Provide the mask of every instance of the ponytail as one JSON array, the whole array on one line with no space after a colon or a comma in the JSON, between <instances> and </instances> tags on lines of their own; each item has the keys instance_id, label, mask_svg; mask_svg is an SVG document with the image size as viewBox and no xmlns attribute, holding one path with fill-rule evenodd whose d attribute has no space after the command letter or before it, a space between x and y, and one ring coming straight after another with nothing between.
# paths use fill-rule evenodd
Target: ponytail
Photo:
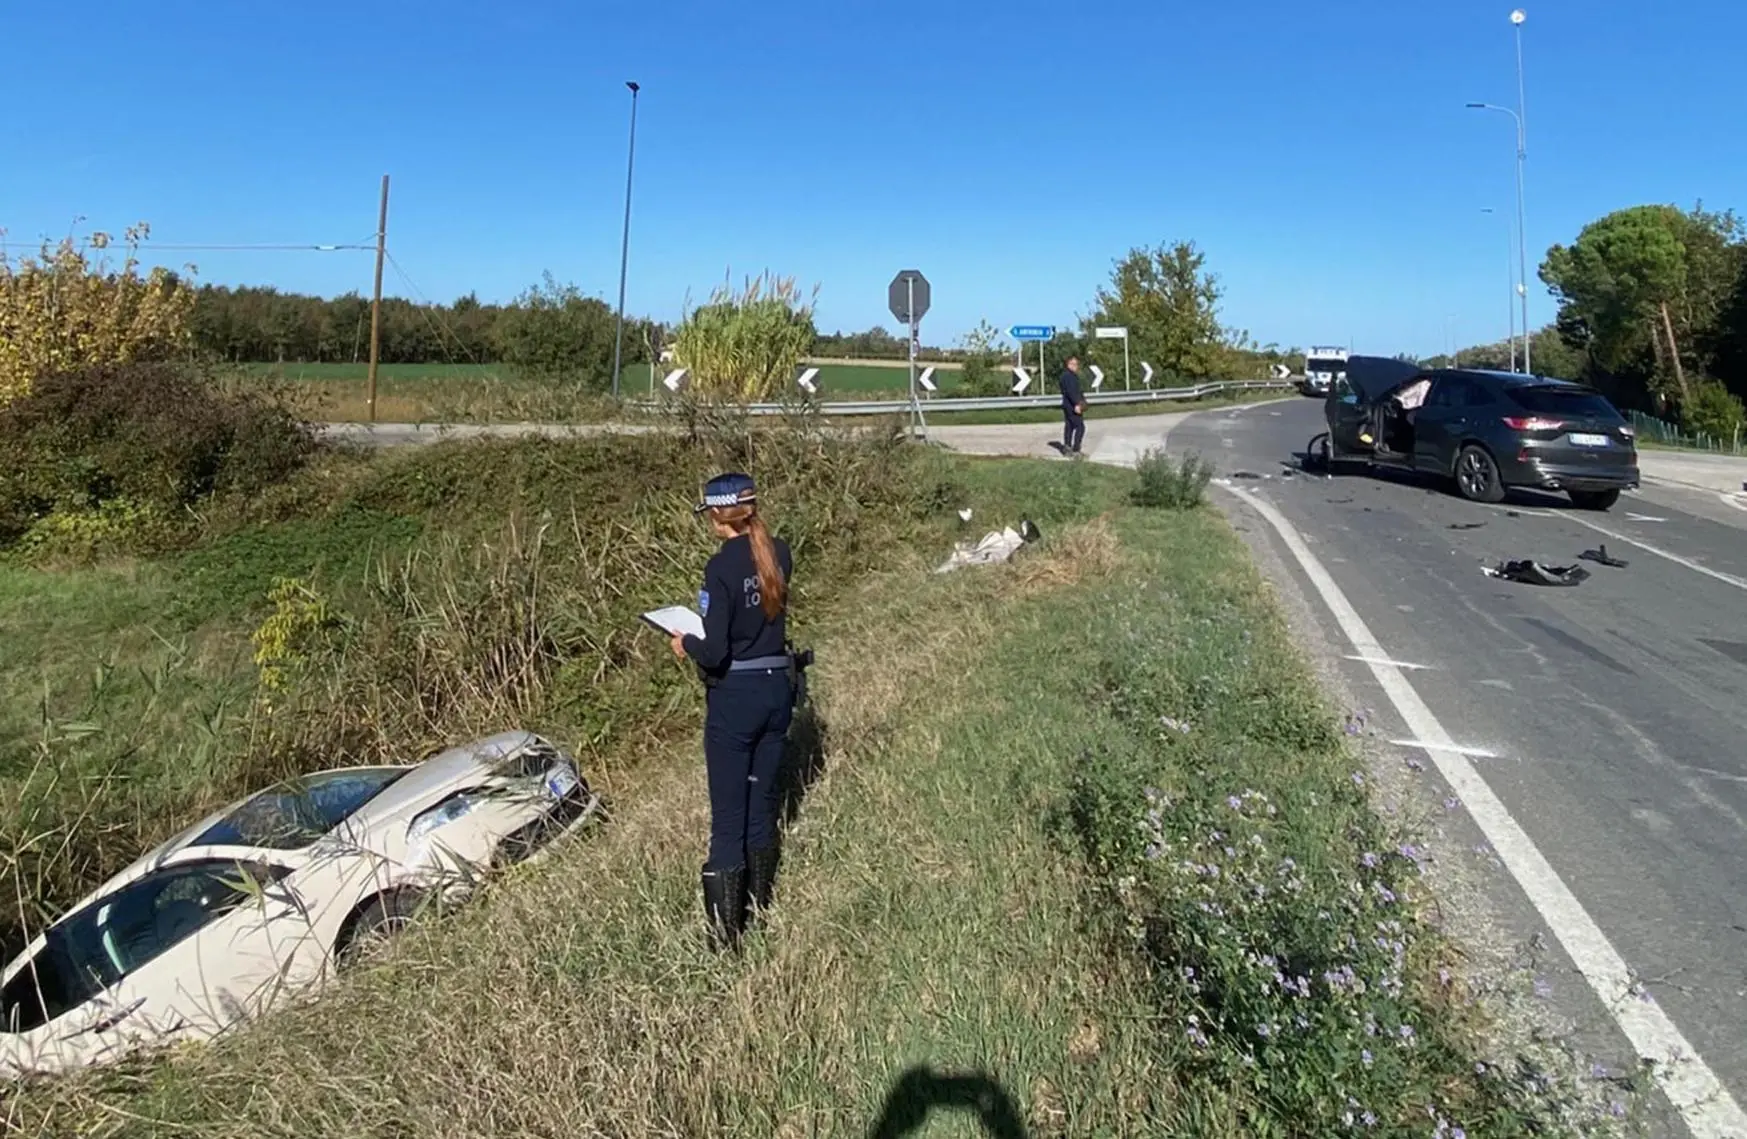
<instances>
[{"instance_id":1,"label":"ponytail","mask_svg":"<svg viewBox=\"0 0 1747 1139\"><path fill-rule=\"evenodd\" d=\"M786 586L772 538L761 517L754 512L746 523L755 567L760 584L761 606L767 620L775 620L783 611L787 602Z\"/></svg>"},{"instance_id":2,"label":"ponytail","mask_svg":"<svg viewBox=\"0 0 1747 1139\"><path fill-rule=\"evenodd\" d=\"M749 504L730 507L712 507L710 511L712 518L748 536L760 590L761 606L767 620L773 621L786 609L787 589L772 537L755 507Z\"/></svg>"}]
</instances>

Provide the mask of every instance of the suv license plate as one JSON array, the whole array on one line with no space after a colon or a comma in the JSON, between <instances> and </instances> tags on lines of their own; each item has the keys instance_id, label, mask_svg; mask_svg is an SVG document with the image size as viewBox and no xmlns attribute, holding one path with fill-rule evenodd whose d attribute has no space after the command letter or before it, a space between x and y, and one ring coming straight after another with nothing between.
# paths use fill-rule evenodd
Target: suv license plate
<instances>
[{"instance_id":1,"label":"suv license plate","mask_svg":"<svg viewBox=\"0 0 1747 1139\"><path fill-rule=\"evenodd\" d=\"M1607 435L1587 433L1570 433L1568 437L1572 445L1590 447L1606 447L1609 442Z\"/></svg>"}]
</instances>

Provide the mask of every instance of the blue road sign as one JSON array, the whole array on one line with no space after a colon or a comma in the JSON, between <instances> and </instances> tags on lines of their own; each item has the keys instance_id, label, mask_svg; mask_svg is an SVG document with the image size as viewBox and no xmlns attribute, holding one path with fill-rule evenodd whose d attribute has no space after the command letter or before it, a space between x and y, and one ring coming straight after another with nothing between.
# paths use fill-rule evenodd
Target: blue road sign
<instances>
[{"instance_id":1,"label":"blue road sign","mask_svg":"<svg viewBox=\"0 0 1747 1139\"><path fill-rule=\"evenodd\" d=\"M1053 339L1056 329L1052 326L1039 326L1015 325L1010 328L1010 335L1017 341L1047 341Z\"/></svg>"}]
</instances>

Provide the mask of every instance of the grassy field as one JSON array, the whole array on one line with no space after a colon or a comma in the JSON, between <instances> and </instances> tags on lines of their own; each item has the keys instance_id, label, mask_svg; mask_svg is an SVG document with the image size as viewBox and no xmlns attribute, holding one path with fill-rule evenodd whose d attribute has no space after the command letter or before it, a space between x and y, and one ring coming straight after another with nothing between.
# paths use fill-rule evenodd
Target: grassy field
<instances>
[{"instance_id":1,"label":"grassy field","mask_svg":"<svg viewBox=\"0 0 1747 1139\"><path fill-rule=\"evenodd\" d=\"M862 1135L910 1134L1243 1136L1579 1134L1592 1124L1518 1058L1488 1055L1450 950L1431 929L1410 843L1373 815L1338 726L1235 536L1210 509L1148 510L1129 503L1133 474L1085 465L951 459L916 447L744 436L685 445L650 437L448 446L328 462L270 499L217 511L202 540L172 557L71 568L0 566L6 834L59 838L4 850L13 878L63 891L289 757L406 756L466 733L525 722L573 746L613 805L611 821L489 888L473 907L414 927L383 963L221 1042L83 1077L4 1092L6 1133L103 1136ZM819 651L812 705L795 729L789 828L775 914L738 962L703 949L696 875L706 828L695 684L632 615L688 591L710 544L683 507L702 472L730 460L758 471L776 527L796 544L798 639ZM278 576L303 580L343 621L307 625L276 712L261 709L248 640ZM953 539L1027 516L1045 536L1008 566L932 574ZM80 868L32 879L43 846ZM107 773L123 807L90 795ZM953 511L976 508L969 534Z\"/></svg>"},{"instance_id":2,"label":"grassy field","mask_svg":"<svg viewBox=\"0 0 1747 1139\"><path fill-rule=\"evenodd\" d=\"M410 423L583 422L608 418L616 414L606 400L525 382L490 367L458 366L388 365L379 370L377 421ZM293 403L315 419L328 422L362 422L368 419L367 389L362 368L349 365L297 365L281 370L264 365L245 373L277 382ZM821 400L843 399L905 398L907 373L903 367L868 365L822 365ZM956 386L956 373L942 370L935 375L941 391L924 402L930 420L945 423L1046 422L1060 417L1055 409L1012 412L959 412L946 409ZM1190 402L1178 401L1096 407L1093 418L1117 417L1189 408L1204 409L1280 395L1270 391ZM647 368L627 369L624 391L635 397L648 392Z\"/></svg>"},{"instance_id":3,"label":"grassy field","mask_svg":"<svg viewBox=\"0 0 1747 1139\"><path fill-rule=\"evenodd\" d=\"M473 418L500 409L507 414L519 405L538 406L538 393L506 367L468 363L386 363L377 369L377 418L390 423L419 423L457 414ZM293 384L312 403L329 405L331 419L364 419L370 366L362 363L264 363L245 366L245 373ZM820 397L853 400L908 393L908 363L818 362ZM625 365L622 387L630 395L646 395L650 389L650 370L645 362ZM935 380L941 395L952 395L960 375L952 365L936 365Z\"/></svg>"}]
</instances>

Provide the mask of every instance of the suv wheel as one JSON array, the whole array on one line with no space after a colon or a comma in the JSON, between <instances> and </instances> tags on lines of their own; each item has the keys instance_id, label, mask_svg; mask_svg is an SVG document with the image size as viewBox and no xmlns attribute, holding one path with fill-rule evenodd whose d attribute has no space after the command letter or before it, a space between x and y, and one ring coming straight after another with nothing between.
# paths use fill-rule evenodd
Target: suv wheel
<instances>
[{"instance_id":1,"label":"suv wheel","mask_svg":"<svg viewBox=\"0 0 1747 1139\"><path fill-rule=\"evenodd\" d=\"M1495 503L1502 501L1506 491L1496 462L1485 448L1475 444L1468 444L1461 449L1456 458L1454 476L1458 491L1463 498L1476 502Z\"/></svg>"},{"instance_id":2,"label":"suv wheel","mask_svg":"<svg viewBox=\"0 0 1747 1139\"><path fill-rule=\"evenodd\" d=\"M1602 491L1572 491L1568 492L1573 503L1578 509L1606 511L1616 504L1621 494L1619 488Z\"/></svg>"}]
</instances>

